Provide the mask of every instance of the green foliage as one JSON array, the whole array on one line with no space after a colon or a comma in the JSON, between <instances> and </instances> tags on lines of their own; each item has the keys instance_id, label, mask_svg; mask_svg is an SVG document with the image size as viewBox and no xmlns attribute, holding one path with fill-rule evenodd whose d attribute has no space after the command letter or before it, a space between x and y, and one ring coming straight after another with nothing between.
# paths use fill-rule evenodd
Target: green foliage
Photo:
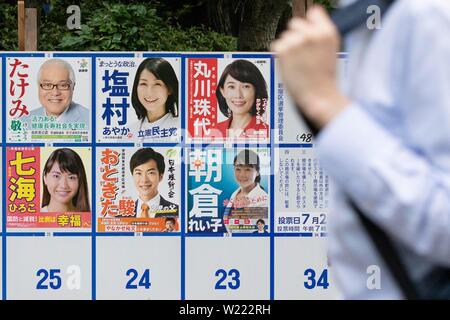
<instances>
[{"instance_id":1,"label":"green foliage","mask_svg":"<svg viewBox=\"0 0 450 320\"><path fill-rule=\"evenodd\" d=\"M198 50L227 51L236 49L235 39L227 36L223 36L201 27L194 27L183 29L178 26L171 26L156 14L156 9L150 8L142 4L127 5L123 4L108 4L104 2L101 8L97 9L76 34L68 34L63 37L58 50L119 50L142 51L150 50L157 51L178 51Z\"/></svg>"},{"instance_id":2,"label":"green foliage","mask_svg":"<svg viewBox=\"0 0 450 320\"><path fill-rule=\"evenodd\" d=\"M175 3L158 0L114 0L114 5L104 0L52 0L52 10L47 15L41 10L41 22L39 44L39 50L54 51L81 51L85 50L102 51L235 51L237 47L237 38L215 32L204 26L190 26L189 20L193 17L192 13L200 12L206 0L181 0ZM0 50L17 50L17 6L0 3ZM67 7L75 3L79 4L81 11L82 30L67 30L66 21L69 16L66 12ZM335 5L337 0L314 0L314 2L322 5L331 10Z\"/></svg>"},{"instance_id":3,"label":"green foliage","mask_svg":"<svg viewBox=\"0 0 450 320\"><path fill-rule=\"evenodd\" d=\"M132 5L128 6L121 4L115 4L111 5L105 2L87 18L80 28L82 30L66 33L62 38L56 49L61 50L94 50L98 51L115 50L147 50L157 44L159 33L158 27L163 25L162 20L155 13L155 9L148 9L143 5Z\"/></svg>"},{"instance_id":4,"label":"green foliage","mask_svg":"<svg viewBox=\"0 0 450 320\"><path fill-rule=\"evenodd\" d=\"M315 5L316 4L319 4L323 6L327 9L330 10L336 7L337 0L314 0Z\"/></svg>"},{"instance_id":5,"label":"green foliage","mask_svg":"<svg viewBox=\"0 0 450 320\"><path fill-rule=\"evenodd\" d=\"M233 51L238 47L236 38L217 33L203 26L191 27L180 27L175 19L167 19L167 12L158 15L157 10L163 13L161 4L150 1L117 1L113 4L101 0L79 1L81 12L81 30L69 30L66 26L66 20L69 16L65 11L73 0L52 0L53 8L48 15L41 13L41 21L39 45L39 50L48 51L200 51ZM17 6L8 6L0 5L3 10L0 11L6 18L5 22L0 24L3 36L0 40L1 47L5 50L17 50ZM187 5L183 10L190 10Z\"/></svg>"},{"instance_id":6,"label":"green foliage","mask_svg":"<svg viewBox=\"0 0 450 320\"><path fill-rule=\"evenodd\" d=\"M162 37L160 43L160 48L155 50L168 51L235 51L237 47L237 39L233 37L223 35L213 31L198 27L192 27L182 30L179 28L173 28L171 27L168 33L171 36L166 38Z\"/></svg>"},{"instance_id":7,"label":"green foliage","mask_svg":"<svg viewBox=\"0 0 450 320\"><path fill-rule=\"evenodd\" d=\"M113 5L104 0L52 0L52 10L47 15L41 10L41 23L39 43L39 50L54 51L58 50L67 51L97 50L102 51L158 51L233 51L237 49L237 38L215 32L204 26L189 26L196 23L194 13L201 12L206 0L182 0L169 2L160 0L115 0ZM0 50L17 50L17 6L0 2ZM75 3L81 8L82 30L67 30L66 21L69 16L66 12L67 7ZM330 10L336 6L337 0L314 0L314 2L322 5Z\"/></svg>"},{"instance_id":8,"label":"green foliage","mask_svg":"<svg viewBox=\"0 0 450 320\"><path fill-rule=\"evenodd\" d=\"M0 38L0 50L9 50L13 51L18 49L18 42L17 19L17 6L13 6L2 3L0 3L0 31L1 29Z\"/></svg>"}]
</instances>

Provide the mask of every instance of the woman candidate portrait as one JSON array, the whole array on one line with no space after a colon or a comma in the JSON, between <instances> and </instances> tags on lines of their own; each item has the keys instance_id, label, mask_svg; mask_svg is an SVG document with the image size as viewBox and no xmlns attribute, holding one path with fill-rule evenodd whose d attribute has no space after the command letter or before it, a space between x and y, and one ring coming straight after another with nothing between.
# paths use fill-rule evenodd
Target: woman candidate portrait
<instances>
[{"instance_id":1,"label":"woman candidate portrait","mask_svg":"<svg viewBox=\"0 0 450 320\"><path fill-rule=\"evenodd\" d=\"M240 59L234 61L225 68L219 80L216 92L217 101L221 112L227 119L216 124L215 129L219 131L224 138L252 138L267 139L269 134L269 126L264 121L262 116L266 111L268 100L267 84L260 70L250 61Z\"/></svg>"},{"instance_id":2,"label":"woman candidate portrait","mask_svg":"<svg viewBox=\"0 0 450 320\"><path fill-rule=\"evenodd\" d=\"M144 135L145 131L157 127L161 129L179 128L179 124L178 117L179 113L178 108L178 89L179 83L177 77L173 68L169 62L162 58L146 58L139 66L136 73L133 85L131 101L137 116L138 121L131 125L131 129L135 136L142 139L159 138L152 135L148 137Z\"/></svg>"},{"instance_id":3,"label":"woman candidate portrait","mask_svg":"<svg viewBox=\"0 0 450 320\"><path fill-rule=\"evenodd\" d=\"M257 153L251 150L245 149L238 153L233 160L235 181L240 185L232 194L225 208L223 218L228 219L232 217L254 219L267 218L268 214L268 209L269 197L267 193L260 184L261 180L260 167L260 159ZM229 225L227 230L230 230Z\"/></svg>"},{"instance_id":4,"label":"woman candidate portrait","mask_svg":"<svg viewBox=\"0 0 450 320\"><path fill-rule=\"evenodd\" d=\"M61 148L53 151L46 162L43 171L43 191L41 212L90 212L88 187L85 169L82 161L79 155L71 149L67 148Z\"/></svg>"}]
</instances>

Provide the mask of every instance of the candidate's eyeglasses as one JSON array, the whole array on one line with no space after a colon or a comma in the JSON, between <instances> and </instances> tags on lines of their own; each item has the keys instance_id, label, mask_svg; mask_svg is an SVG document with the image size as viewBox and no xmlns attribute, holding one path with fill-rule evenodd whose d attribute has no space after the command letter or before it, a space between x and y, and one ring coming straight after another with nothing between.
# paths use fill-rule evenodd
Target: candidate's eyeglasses
<instances>
[{"instance_id":1,"label":"candidate's eyeglasses","mask_svg":"<svg viewBox=\"0 0 450 320\"><path fill-rule=\"evenodd\" d=\"M65 83L60 83L56 84L48 83L41 83L40 86L43 90L49 91L54 89L55 87L59 90L69 90L70 88L72 83L71 82L67 82Z\"/></svg>"}]
</instances>

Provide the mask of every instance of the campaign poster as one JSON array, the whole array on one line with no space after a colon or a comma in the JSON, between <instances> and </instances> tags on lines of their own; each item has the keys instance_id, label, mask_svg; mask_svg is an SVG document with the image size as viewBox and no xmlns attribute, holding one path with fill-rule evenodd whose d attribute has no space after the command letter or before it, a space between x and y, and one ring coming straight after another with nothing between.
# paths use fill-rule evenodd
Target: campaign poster
<instances>
[{"instance_id":1,"label":"campaign poster","mask_svg":"<svg viewBox=\"0 0 450 320\"><path fill-rule=\"evenodd\" d=\"M52 143L57 142L86 143L91 141L91 114L92 110L91 87L91 57L67 57L61 58L57 57L32 55L28 56L15 56L11 54L6 56L6 126L7 142L35 142Z\"/></svg>"},{"instance_id":2,"label":"campaign poster","mask_svg":"<svg viewBox=\"0 0 450 320\"><path fill-rule=\"evenodd\" d=\"M155 57L96 57L96 76L97 142L135 142L139 143L150 142L180 142L181 130L180 102L181 72L181 59L177 57Z\"/></svg>"},{"instance_id":3,"label":"campaign poster","mask_svg":"<svg viewBox=\"0 0 450 320\"><path fill-rule=\"evenodd\" d=\"M270 138L270 58L215 58L206 56L201 58L188 58L186 63L187 69L187 131L188 141L251 142L268 143Z\"/></svg>"},{"instance_id":4,"label":"campaign poster","mask_svg":"<svg viewBox=\"0 0 450 320\"><path fill-rule=\"evenodd\" d=\"M60 231L90 231L91 225L91 201L90 197L92 188L91 159L91 148L87 147L56 148L52 147L6 147L6 218L7 228L19 231L43 230Z\"/></svg>"},{"instance_id":5,"label":"campaign poster","mask_svg":"<svg viewBox=\"0 0 450 320\"><path fill-rule=\"evenodd\" d=\"M97 228L99 232L180 232L180 225L181 163L181 148L173 147L145 147L141 148L127 147L100 147L96 149L97 169Z\"/></svg>"},{"instance_id":6,"label":"campaign poster","mask_svg":"<svg viewBox=\"0 0 450 320\"><path fill-rule=\"evenodd\" d=\"M274 87L275 102L274 100L275 110L274 139L275 143L290 143L309 144L314 143L313 136L307 124L301 115L298 108L283 82L278 69L278 58L275 58L275 76ZM337 65L337 83L342 90L345 90L347 71L347 54L338 54Z\"/></svg>"},{"instance_id":7,"label":"campaign poster","mask_svg":"<svg viewBox=\"0 0 450 320\"><path fill-rule=\"evenodd\" d=\"M324 237L327 232L327 214L329 206L330 188L330 181L328 175L323 171L315 154L313 148L282 148L275 150L276 153L274 166L275 170L274 186L275 192L275 233L299 233L305 236Z\"/></svg>"},{"instance_id":8,"label":"campaign poster","mask_svg":"<svg viewBox=\"0 0 450 320\"><path fill-rule=\"evenodd\" d=\"M187 201L187 233L206 233L225 234L229 235L235 233L270 233L270 193L269 186L270 164L270 150L266 148L239 148L233 149L211 148L193 148L188 151L188 167L187 174L188 188L186 197Z\"/></svg>"}]
</instances>

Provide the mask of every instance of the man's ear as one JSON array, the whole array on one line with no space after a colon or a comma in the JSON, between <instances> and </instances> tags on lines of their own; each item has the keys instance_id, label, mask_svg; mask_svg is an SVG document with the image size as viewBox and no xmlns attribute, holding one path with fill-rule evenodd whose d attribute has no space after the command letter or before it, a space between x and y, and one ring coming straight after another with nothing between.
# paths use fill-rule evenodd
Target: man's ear
<instances>
[{"instance_id":1,"label":"man's ear","mask_svg":"<svg viewBox=\"0 0 450 320\"><path fill-rule=\"evenodd\" d=\"M159 182L161 182L163 179L163 174L160 174L159 178Z\"/></svg>"}]
</instances>

